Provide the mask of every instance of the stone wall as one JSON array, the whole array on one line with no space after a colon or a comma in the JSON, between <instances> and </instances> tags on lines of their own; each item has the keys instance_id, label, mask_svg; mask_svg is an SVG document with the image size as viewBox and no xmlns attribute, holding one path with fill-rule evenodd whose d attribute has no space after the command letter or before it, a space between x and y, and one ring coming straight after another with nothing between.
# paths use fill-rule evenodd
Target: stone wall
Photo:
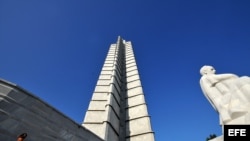
<instances>
[{"instance_id":1,"label":"stone wall","mask_svg":"<svg viewBox=\"0 0 250 141\"><path fill-rule=\"evenodd\" d=\"M87 129L78 124L49 105L30 93L16 85L6 81L0 79L0 141L15 141L18 135L25 132L28 136L25 141L102 141L102 139Z\"/></svg>"}]
</instances>

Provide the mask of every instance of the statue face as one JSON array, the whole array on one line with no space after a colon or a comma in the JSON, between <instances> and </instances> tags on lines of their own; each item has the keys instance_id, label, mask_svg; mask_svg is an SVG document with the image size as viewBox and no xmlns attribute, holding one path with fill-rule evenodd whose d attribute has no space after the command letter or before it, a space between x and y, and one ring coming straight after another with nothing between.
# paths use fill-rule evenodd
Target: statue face
<instances>
[{"instance_id":1,"label":"statue face","mask_svg":"<svg viewBox=\"0 0 250 141\"><path fill-rule=\"evenodd\" d=\"M200 71L201 75L214 74L215 74L216 70L211 66L203 66Z\"/></svg>"},{"instance_id":2,"label":"statue face","mask_svg":"<svg viewBox=\"0 0 250 141\"><path fill-rule=\"evenodd\" d=\"M208 66L207 71L206 70L207 74L215 74L215 70L212 66Z\"/></svg>"}]
</instances>

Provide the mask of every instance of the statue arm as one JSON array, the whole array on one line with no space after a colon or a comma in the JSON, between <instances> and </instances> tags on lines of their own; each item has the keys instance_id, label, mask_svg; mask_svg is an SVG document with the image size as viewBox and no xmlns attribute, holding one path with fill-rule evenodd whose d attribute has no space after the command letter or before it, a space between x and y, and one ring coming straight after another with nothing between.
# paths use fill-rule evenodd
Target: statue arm
<instances>
[{"instance_id":1,"label":"statue arm","mask_svg":"<svg viewBox=\"0 0 250 141\"><path fill-rule=\"evenodd\" d=\"M239 76L232 74L218 74L214 75L216 74L210 74L212 75L207 75L207 78L209 82L210 82L212 87L214 87L216 84L226 80L233 79L239 78L237 77Z\"/></svg>"}]
</instances>

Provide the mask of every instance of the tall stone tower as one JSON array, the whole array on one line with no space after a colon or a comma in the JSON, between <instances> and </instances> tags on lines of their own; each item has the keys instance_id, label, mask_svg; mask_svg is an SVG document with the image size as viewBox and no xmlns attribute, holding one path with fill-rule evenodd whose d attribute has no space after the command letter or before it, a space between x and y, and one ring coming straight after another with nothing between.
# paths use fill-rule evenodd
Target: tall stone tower
<instances>
[{"instance_id":1,"label":"tall stone tower","mask_svg":"<svg viewBox=\"0 0 250 141\"><path fill-rule=\"evenodd\" d=\"M147 107L144 96L133 51L132 47L131 42L127 42L120 37L119 36L116 44L111 44L110 48L98 80L91 100L82 125L94 133L102 138L106 141L154 141L154 134L151 128L150 118L147 111Z\"/></svg>"}]
</instances>

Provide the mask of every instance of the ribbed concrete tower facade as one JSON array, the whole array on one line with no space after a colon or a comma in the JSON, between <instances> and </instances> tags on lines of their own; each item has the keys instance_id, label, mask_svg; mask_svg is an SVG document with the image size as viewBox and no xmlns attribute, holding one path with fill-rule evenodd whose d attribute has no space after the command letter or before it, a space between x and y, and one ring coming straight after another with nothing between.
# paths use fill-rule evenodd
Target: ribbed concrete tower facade
<instances>
[{"instance_id":1,"label":"ribbed concrete tower facade","mask_svg":"<svg viewBox=\"0 0 250 141\"><path fill-rule=\"evenodd\" d=\"M144 96L133 51L131 42L127 42L119 37L116 44L111 44L110 48L98 80L90 103L84 119L83 126L102 138L106 141L154 141L154 134L151 128L150 118L148 114L147 107Z\"/></svg>"}]
</instances>

